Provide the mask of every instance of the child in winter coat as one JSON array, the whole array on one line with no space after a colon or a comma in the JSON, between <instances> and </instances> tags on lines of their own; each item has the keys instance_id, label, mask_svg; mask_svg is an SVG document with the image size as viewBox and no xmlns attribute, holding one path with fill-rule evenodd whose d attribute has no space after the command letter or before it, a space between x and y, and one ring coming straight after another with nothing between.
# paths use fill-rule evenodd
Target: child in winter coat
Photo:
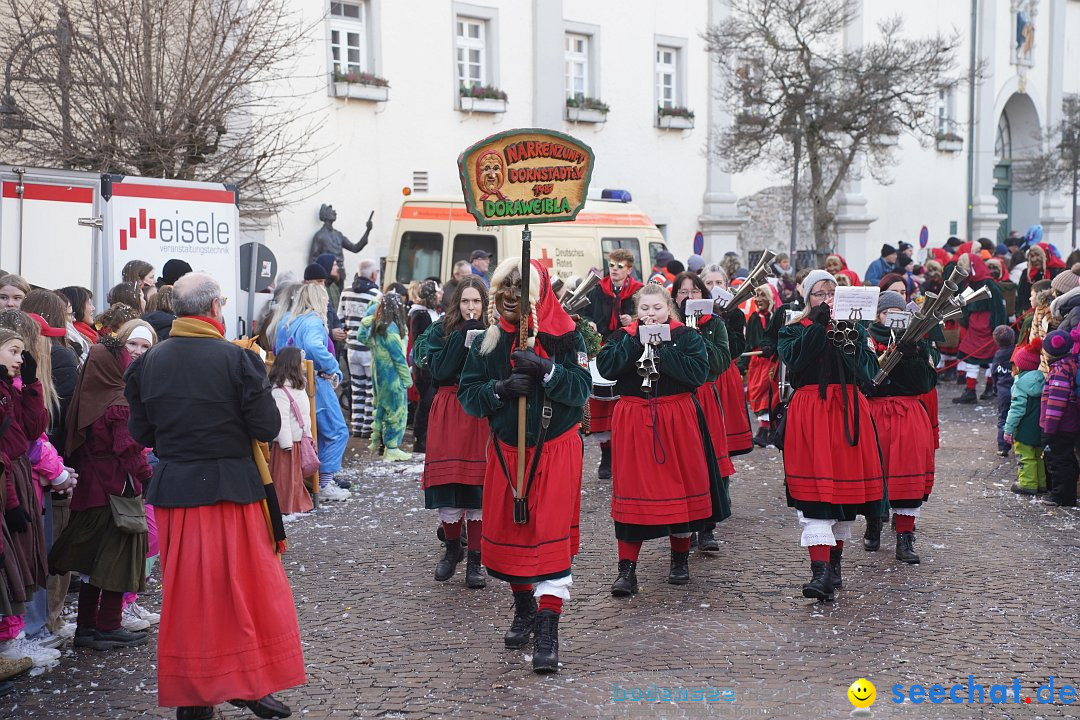
<instances>
[{"instance_id":1,"label":"child in winter coat","mask_svg":"<svg viewBox=\"0 0 1080 720\"><path fill-rule=\"evenodd\" d=\"M359 341L369 347L372 352L375 393L375 414L371 447L376 449L380 443L384 446L383 460L402 461L411 459L411 455L399 449L407 423L407 390L413 383L405 352L407 334L406 315L402 297L395 292L388 292L379 299L373 312L364 318L357 334Z\"/></svg>"},{"instance_id":2,"label":"child in winter coat","mask_svg":"<svg viewBox=\"0 0 1080 720\"><path fill-rule=\"evenodd\" d=\"M1029 495L1046 492L1047 486L1041 432L1039 424L1042 391L1046 379L1038 369L1041 356L1041 340L1035 339L1029 344L1017 346L1012 358L1014 380L1011 390L1011 403L1003 429L1004 440L1012 446L1018 460L1017 472L1018 478L1011 488L1014 493Z\"/></svg>"},{"instance_id":3,"label":"child in winter coat","mask_svg":"<svg viewBox=\"0 0 1080 720\"><path fill-rule=\"evenodd\" d=\"M1010 359L1015 349L1015 332L1008 325L1000 325L993 330L993 336L998 348L991 361L989 372L990 377L994 383L996 393L998 413L998 428L997 439L998 455L1002 457L1008 457L1010 444L1004 441L1004 427L1011 403L1011 391L1013 384L1013 378Z\"/></svg>"},{"instance_id":4,"label":"child in winter coat","mask_svg":"<svg viewBox=\"0 0 1080 720\"><path fill-rule=\"evenodd\" d=\"M311 511L313 503L305 487L301 466L300 442L305 437L311 437L310 403L305 389L306 383L302 351L295 347L286 347L276 356L269 375L273 396L281 417L281 429L277 438L271 445L270 469L282 515Z\"/></svg>"},{"instance_id":5,"label":"child in winter coat","mask_svg":"<svg viewBox=\"0 0 1080 720\"><path fill-rule=\"evenodd\" d=\"M1051 497L1044 500L1045 504L1072 507L1076 505L1076 484L1080 469L1074 450L1074 439L1080 427L1080 410L1077 405L1075 382L1077 371L1077 358L1073 351L1073 339L1070 334L1058 329L1047 334L1043 342L1043 355L1049 366L1047 379L1042 392L1040 420L1044 444L1044 454Z\"/></svg>"}]
</instances>

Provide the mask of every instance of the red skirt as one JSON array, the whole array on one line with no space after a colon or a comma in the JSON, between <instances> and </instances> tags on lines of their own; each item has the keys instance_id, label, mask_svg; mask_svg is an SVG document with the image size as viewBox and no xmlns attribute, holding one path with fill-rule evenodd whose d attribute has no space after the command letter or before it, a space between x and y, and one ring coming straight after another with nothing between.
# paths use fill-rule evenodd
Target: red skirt
<instances>
[{"instance_id":1,"label":"red skirt","mask_svg":"<svg viewBox=\"0 0 1080 720\"><path fill-rule=\"evenodd\" d=\"M938 393L936 386L929 392L918 397L922 402L929 419L933 433L934 439L934 449L940 448Z\"/></svg>"},{"instance_id":2,"label":"red skirt","mask_svg":"<svg viewBox=\"0 0 1080 720\"><path fill-rule=\"evenodd\" d=\"M483 486L487 465L487 448L490 438L489 424L486 420L473 417L465 413L458 399L456 386L443 386L438 389L432 403L429 418L424 471L421 484L424 489L440 485L455 484Z\"/></svg>"},{"instance_id":3,"label":"red skirt","mask_svg":"<svg viewBox=\"0 0 1080 720\"><path fill-rule=\"evenodd\" d=\"M836 505L859 504L881 500L883 495L882 468L868 402L861 393L856 392L855 410L858 414L859 436L856 446L850 446L846 440L843 389L848 393L847 428L854 433L854 417L850 386L828 385L825 400L819 398L818 387L814 385L798 388L789 402L783 455L785 475L789 495L796 501Z\"/></svg>"},{"instance_id":4,"label":"red skirt","mask_svg":"<svg viewBox=\"0 0 1080 720\"><path fill-rule=\"evenodd\" d=\"M963 334L958 349L957 356L971 363L988 363L992 358L997 348L993 335L993 329L990 325L990 311L972 312L968 320L968 325Z\"/></svg>"},{"instance_id":5,"label":"red skirt","mask_svg":"<svg viewBox=\"0 0 1080 720\"><path fill-rule=\"evenodd\" d=\"M482 558L490 575L508 582L527 583L566 576L570 571L572 558L579 550L579 523L583 448L577 424L562 435L546 440L528 496L529 523L521 525L514 523L512 489L495 453L494 443L489 447L484 485ZM517 447L498 441L511 477L516 484ZM528 447L526 451L526 470L531 464L534 448Z\"/></svg>"},{"instance_id":6,"label":"red skirt","mask_svg":"<svg viewBox=\"0 0 1080 720\"><path fill-rule=\"evenodd\" d=\"M934 437L926 410L918 396L892 396L871 399L869 403L881 451L882 463L890 501L903 500L923 500L930 492L933 485L935 468Z\"/></svg>"},{"instance_id":7,"label":"red skirt","mask_svg":"<svg viewBox=\"0 0 1080 720\"><path fill-rule=\"evenodd\" d=\"M302 472L299 445L295 443L292 450L284 450L275 441L271 445L269 468L282 515L311 511L314 503L306 489Z\"/></svg>"},{"instance_id":8,"label":"red skirt","mask_svg":"<svg viewBox=\"0 0 1080 720\"><path fill-rule=\"evenodd\" d=\"M243 504L223 502L214 505L185 508L156 507L163 581L163 601L158 641L158 702L160 707L211 706L233 699L254 699L305 683L306 679L295 606L289 582L270 538L260 503Z\"/></svg>"},{"instance_id":9,"label":"red skirt","mask_svg":"<svg viewBox=\"0 0 1080 720\"><path fill-rule=\"evenodd\" d=\"M737 366L733 362L719 377L716 383L724 416L728 450L731 456L749 453L753 448L753 434L747 410L746 395L742 376Z\"/></svg>"},{"instance_id":10,"label":"red skirt","mask_svg":"<svg viewBox=\"0 0 1080 720\"><path fill-rule=\"evenodd\" d=\"M697 419L697 412L690 393L685 393L648 400L623 395L617 407L614 421L612 467L612 518L619 523L641 525L667 525L684 523L711 517L713 508L709 485L709 473Z\"/></svg>"},{"instance_id":11,"label":"red skirt","mask_svg":"<svg viewBox=\"0 0 1080 720\"><path fill-rule=\"evenodd\" d=\"M610 432L612 428L612 419L614 415L614 411L618 401L617 399L606 400L590 397L588 401L590 415L589 432L592 434L606 432Z\"/></svg>"},{"instance_id":12,"label":"red skirt","mask_svg":"<svg viewBox=\"0 0 1080 720\"><path fill-rule=\"evenodd\" d=\"M706 423L713 446L721 477L729 477L733 475L735 470L730 458L727 446L727 438L725 426L725 420L714 383L705 383L698 389L697 398L705 417Z\"/></svg>"},{"instance_id":13,"label":"red skirt","mask_svg":"<svg viewBox=\"0 0 1080 720\"><path fill-rule=\"evenodd\" d=\"M768 359L758 356L753 356L750 360L747 373L747 395L751 410L756 414L767 412L779 402L779 391L777 374L778 362L776 357Z\"/></svg>"}]
</instances>

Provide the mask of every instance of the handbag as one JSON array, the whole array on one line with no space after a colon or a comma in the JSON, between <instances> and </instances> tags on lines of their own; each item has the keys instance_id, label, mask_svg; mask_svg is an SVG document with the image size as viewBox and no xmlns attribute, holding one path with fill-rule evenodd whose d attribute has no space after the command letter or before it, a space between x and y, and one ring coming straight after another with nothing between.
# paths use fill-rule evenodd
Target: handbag
<instances>
[{"instance_id":1,"label":"handbag","mask_svg":"<svg viewBox=\"0 0 1080 720\"><path fill-rule=\"evenodd\" d=\"M302 436L299 445L301 472L304 477L308 477L317 474L320 468L320 462L314 440L310 434L302 430ZM292 395L283 386L279 386L285 391L290 403L293 415L301 427L304 427L303 417Z\"/></svg>"},{"instance_id":2,"label":"handbag","mask_svg":"<svg viewBox=\"0 0 1080 720\"><path fill-rule=\"evenodd\" d=\"M142 497L135 495L133 486L129 475L122 495L109 495L108 499L113 523L121 533L134 535L148 533L148 528L145 507ZM130 485L132 496L125 495Z\"/></svg>"}]
</instances>

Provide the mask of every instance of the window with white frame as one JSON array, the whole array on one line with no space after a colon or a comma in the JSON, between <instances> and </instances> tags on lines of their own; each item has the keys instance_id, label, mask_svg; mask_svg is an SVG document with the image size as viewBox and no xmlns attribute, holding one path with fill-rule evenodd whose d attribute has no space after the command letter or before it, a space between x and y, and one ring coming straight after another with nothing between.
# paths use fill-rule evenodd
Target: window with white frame
<instances>
[{"instance_id":1,"label":"window with white frame","mask_svg":"<svg viewBox=\"0 0 1080 720\"><path fill-rule=\"evenodd\" d=\"M456 21L456 47L457 75L459 86L471 87L479 85L485 85L487 81L487 29L485 20L463 16L457 16Z\"/></svg>"},{"instance_id":2,"label":"window with white frame","mask_svg":"<svg viewBox=\"0 0 1080 720\"><path fill-rule=\"evenodd\" d=\"M954 93L952 88L939 88L937 96L935 111L936 114L937 132L939 136L955 133L956 129L956 125L954 117Z\"/></svg>"},{"instance_id":3,"label":"window with white frame","mask_svg":"<svg viewBox=\"0 0 1080 720\"><path fill-rule=\"evenodd\" d=\"M680 105L678 79L679 48L659 45L656 48L656 62L655 69L658 105L667 108L676 107Z\"/></svg>"},{"instance_id":4,"label":"window with white frame","mask_svg":"<svg viewBox=\"0 0 1080 720\"><path fill-rule=\"evenodd\" d=\"M367 28L368 22L367 3L360 1L348 2L331 2L329 18L332 69L335 76L351 73L369 72Z\"/></svg>"},{"instance_id":5,"label":"window with white frame","mask_svg":"<svg viewBox=\"0 0 1080 720\"><path fill-rule=\"evenodd\" d=\"M589 59L590 55L590 39L588 35L567 32L565 36L565 84L567 97L589 97L591 92Z\"/></svg>"}]
</instances>

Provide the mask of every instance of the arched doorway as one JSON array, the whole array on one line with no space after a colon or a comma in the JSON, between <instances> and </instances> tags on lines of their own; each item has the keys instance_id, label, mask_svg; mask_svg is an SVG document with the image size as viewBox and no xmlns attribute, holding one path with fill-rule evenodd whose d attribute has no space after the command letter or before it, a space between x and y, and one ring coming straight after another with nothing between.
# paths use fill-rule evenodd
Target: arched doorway
<instances>
[{"instance_id":1,"label":"arched doorway","mask_svg":"<svg viewBox=\"0 0 1080 720\"><path fill-rule=\"evenodd\" d=\"M1040 123L1036 107L1027 94L1014 93L1009 99L999 118L995 143L994 194L998 202L998 212L1007 216L1000 224L997 233L997 242L1004 242L1012 228L1022 231L1039 222L1040 208L1040 194L1036 192L1017 187L1013 184L1013 168L1016 162L1040 152L1039 137Z\"/></svg>"}]
</instances>

